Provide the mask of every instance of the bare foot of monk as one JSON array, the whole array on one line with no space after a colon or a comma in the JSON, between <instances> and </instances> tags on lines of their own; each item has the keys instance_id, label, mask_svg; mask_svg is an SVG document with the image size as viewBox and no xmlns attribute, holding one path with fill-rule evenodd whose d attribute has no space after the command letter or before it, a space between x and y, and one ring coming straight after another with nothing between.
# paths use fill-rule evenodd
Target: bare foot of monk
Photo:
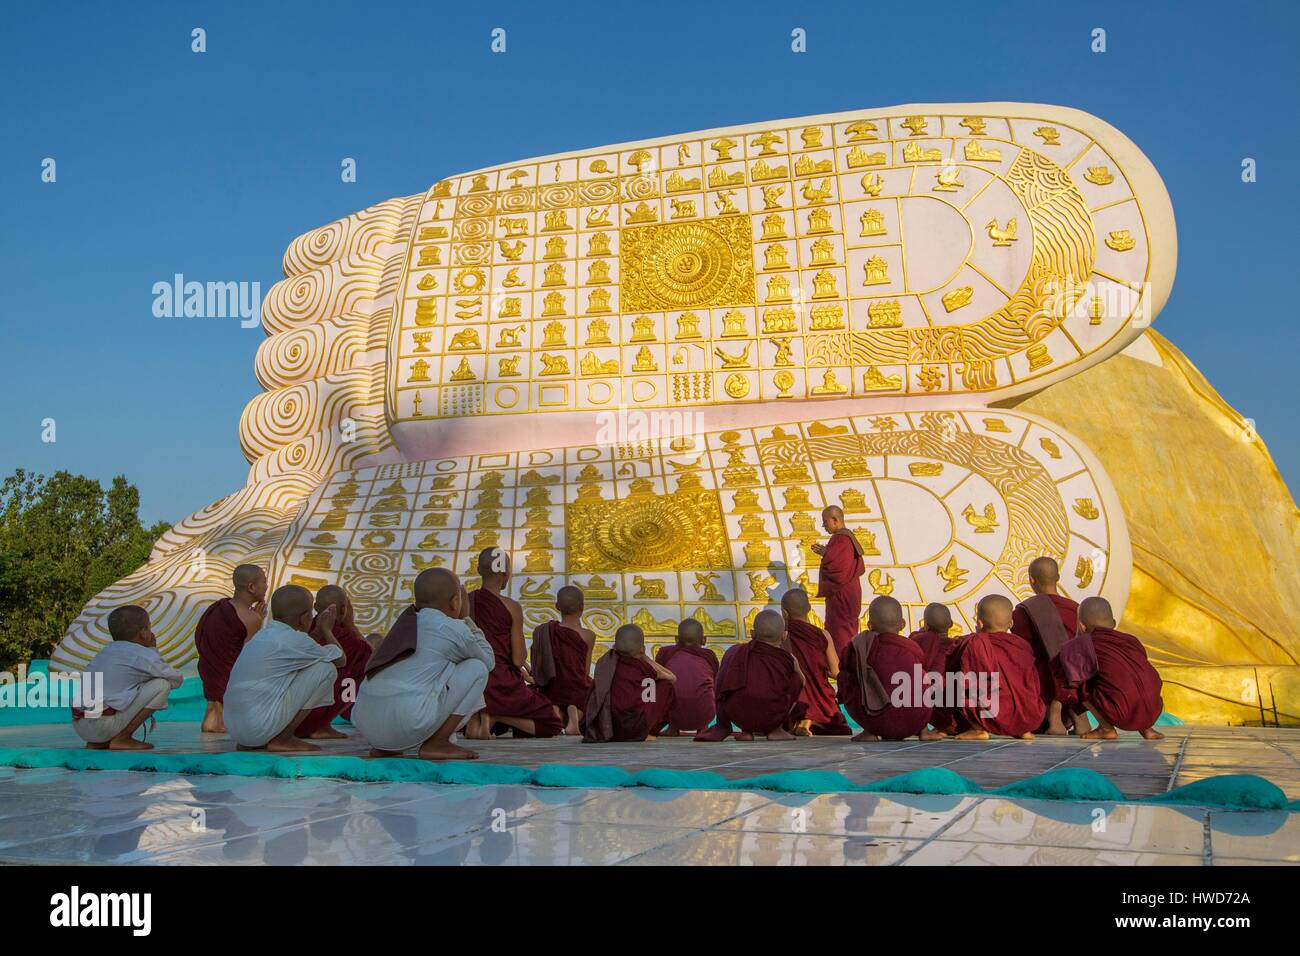
<instances>
[{"instance_id":1,"label":"bare foot of monk","mask_svg":"<svg viewBox=\"0 0 1300 956\"><path fill-rule=\"evenodd\" d=\"M479 753L448 742L436 742L430 741L421 746L418 752L418 758L435 761L446 760L469 760L478 759Z\"/></svg>"},{"instance_id":2,"label":"bare foot of monk","mask_svg":"<svg viewBox=\"0 0 1300 956\"><path fill-rule=\"evenodd\" d=\"M580 725L580 713L577 707L573 705L567 705L568 718L566 725L563 731L564 735L577 736L581 736L582 733Z\"/></svg>"},{"instance_id":3,"label":"bare foot of monk","mask_svg":"<svg viewBox=\"0 0 1300 956\"><path fill-rule=\"evenodd\" d=\"M226 734L226 729L224 725L222 703L214 701L208 701L201 725L201 733Z\"/></svg>"},{"instance_id":4,"label":"bare foot of monk","mask_svg":"<svg viewBox=\"0 0 1300 956\"><path fill-rule=\"evenodd\" d=\"M348 735L336 730L331 727L326 727L307 735L306 739L347 739Z\"/></svg>"},{"instance_id":5,"label":"bare foot of monk","mask_svg":"<svg viewBox=\"0 0 1300 956\"><path fill-rule=\"evenodd\" d=\"M1091 729L1090 724L1086 716L1081 714L1074 716L1072 720L1074 733L1078 736L1083 737L1087 735Z\"/></svg>"},{"instance_id":6,"label":"bare foot of monk","mask_svg":"<svg viewBox=\"0 0 1300 956\"><path fill-rule=\"evenodd\" d=\"M852 742L873 742L881 740L878 736L865 731L864 731L859 734L851 738Z\"/></svg>"},{"instance_id":7,"label":"bare foot of monk","mask_svg":"<svg viewBox=\"0 0 1300 956\"><path fill-rule=\"evenodd\" d=\"M490 740L491 719L484 713L479 713L471 716L462 731L464 738L475 740Z\"/></svg>"},{"instance_id":8,"label":"bare foot of monk","mask_svg":"<svg viewBox=\"0 0 1300 956\"><path fill-rule=\"evenodd\" d=\"M738 741L742 741L751 742L755 739L753 734L751 733L742 732L735 735L735 739Z\"/></svg>"},{"instance_id":9,"label":"bare foot of monk","mask_svg":"<svg viewBox=\"0 0 1300 956\"><path fill-rule=\"evenodd\" d=\"M134 739L130 737L124 738L115 738L108 742L107 749L115 751L138 751L153 750L155 746L151 743Z\"/></svg>"},{"instance_id":10,"label":"bare foot of monk","mask_svg":"<svg viewBox=\"0 0 1300 956\"><path fill-rule=\"evenodd\" d=\"M1113 728L1099 727L1095 729L1079 735L1082 739L1099 740L1118 740L1118 733Z\"/></svg>"},{"instance_id":11,"label":"bare foot of monk","mask_svg":"<svg viewBox=\"0 0 1300 956\"><path fill-rule=\"evenodd\" d=\"M1068 731L1062 719L1062 711L1063 709L1061 701L1053 701L1049 706L1047 735L1056 736L1068 736Z\"/></svg>"},{"instance_id":12,"label":"bare foot of monk","mask_svg":"<svg viewBox=\"0 0 1300 956\"><path fill-rule=\"evenodd\" d=\"M237 751L278 753L285 754L320 752L321 748L304 740L300 740L294 737L285 738L277 736L262 747L253 747L242 745L237 745Z\"/></svg>"},{"instance_id":13,"label":"bare foot of monk","mask_svg":"<svg viewBox=\"0 0 1300 956\"><path fill-rule=\"evenodd\" d=\"M88 742L86 745L86 749L99 750L109 750L109 742L93 743Z\"/></svg>"},{"instance_id":14,"label":"bare foot of monk","mask_svg":"<svg viewBox=\"0 0 1300 956\"><path fill-rule=\"evenodd\" d=\"M989 735L986 731L977 728L973 728L956 735L954 739L961 740L989 740Z\"/></svg>"},{"instance_id":15,"label":"bare foot of monk","mask_svg":"<svg viewBox=\"0 0 1300 956\"><path fill-rule=\"evenodd\" d=\"M920 741L932 741L944 739L947 735L943 732L937 731L927 727L920 732L919 737Z\"/></svg>"},{"instance_id":16,"label":"bare foot of monk","mask_svg":"<svg viewBox=\"0 0 1300 956\"><path fill-rule=\"evenodd\" d=\"M1036 736L1032 733L1028 732L1021 735L1016 739L1025 740L1034 740Z\"/></svg>"},{"instance_id":17,"label":"bare foot of monk","mask_svg":"<svg viewBox=\"0 0 1300 956\"><path fill-rule=\"evenodd\" d=\"M1164 735L1158 732L1153 728L1148 728L1140 732L1143 738L1149 740L1155 740L1164 739Z\"/></svg>"},{"instance_id":18,"label":"bare foot of monk","mask_svg":"<svg viewBox=\"0 0 1300 956\"><path fill-rule=\"evenodd\" d=\"M783 728L777 728L766 735L769 741L783 741L796 739L794 735Z\"/></svg>"},{"instance_id":19,"label":"bare foot of monk","mask_svg":"<svg viewBox=\"0 0 1300 956\"><path fill-rule=\"evenodd\" d=\"M811 725L811 720L802 720L796 723L794 730L794 735L800 737L812 736Z\"/></svg>"},{"instance_id":20,"label":"bare foot of monk","mask_svg":"<svg viewBox=\"0 0 1300 956\"><path fill-rule=\"evenodd\" d=\"M647 735L643 742L655 742L658 738L654 735Z\"/></svg>"},{"instance_id":21,"label":"bare foot of monk","mask_svg":"<svg viewBox=\"0 0 1300 956\"><path fill-rule=\"evenodd\" d=\"M404 752L398 751L393 751L381 750L373 747L368 753L368 757L373 759L394 758L402 757Z\"/></svg>"}]
</instances>

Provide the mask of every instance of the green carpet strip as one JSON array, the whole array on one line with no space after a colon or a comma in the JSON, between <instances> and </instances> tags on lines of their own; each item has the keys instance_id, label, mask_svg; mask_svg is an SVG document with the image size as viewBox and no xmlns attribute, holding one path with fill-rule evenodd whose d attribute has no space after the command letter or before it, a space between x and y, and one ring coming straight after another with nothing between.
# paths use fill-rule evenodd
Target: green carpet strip
<instances>
[{"instance_id":1,"label":"green carpet strip","mask_svg":"<svg viewBox=\"0 0 1300 956\"><path fill-rule=\"evenodd\" d=\"M968 795L1079 802L1112 802L1193 806L1239 810L1300 810L1300 801L1289 802L1281 788L1258 776L1233 774L1203 779L1159 795L1129 800L1105 775L1087 768L1060 768L996 789L986 789L948 768L920 769L863 785L833 771L793 770L734 780L708 771L646 769L633 773L617 767L547 764L534 768L469 761L440 763L411 759L373 760L352 756L320 756L298 757L257 753L181 754L45 748L0 748L0 766L28 769L51 768L287 778L328 778L362 782L411 782L471 785L527 785L550 788L608 789L640 787L661 790L771 791L794 794L867 793L959 796Z\"/></svg>"}]
</instances>

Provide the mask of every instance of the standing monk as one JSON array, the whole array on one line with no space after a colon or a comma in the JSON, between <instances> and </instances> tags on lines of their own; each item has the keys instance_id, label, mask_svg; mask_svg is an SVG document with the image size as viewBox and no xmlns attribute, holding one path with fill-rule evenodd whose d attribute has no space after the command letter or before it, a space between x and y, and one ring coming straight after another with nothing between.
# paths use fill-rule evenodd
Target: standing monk
<instances>
[{"instance_id":1,"label":"standing monk","mask_svg":"<svg viewBox=\"0 0 1300 956\"><path fill-rule=\"evenodd\" d=\"M796 725L793 733L797 736L825 735L844 736L853 733L840 710L835 691L830 682L839 675L839 660L830 633L807 620L812 606L807 592L801 588L794 588L783 594L781 605L786 627L788 647L794 655L805 679L801 699L807 708L803 718Z\"/></svg>"},{"instance_id":2,"label":"standing monk","mask_svg":"<svg viewBox=\"0 0 1300 956\"><path fill-rule=\"evenodd\" d=\"M825 621L834 643L836 652L842 657L849 643L858 632L862 601L860 579L865 571L862 547L855 535L845 526L843 511L837 506L829 506L822 511L822 526L831 537L827 544L814 544L811 549L821 557L817 596L825 599Z\"/></svg>"},{"instance_id":3,"label":"standing monk","mask_svg":"<svg viewBox=\"0 0 1300 956\"><path fill-rule=\"evenodd\" d=\"M592 688L590 673L591 658L596 636L594 632L582 625L581 618L584 608L584 596L581 588L568 584L557 592L555 605L561 620L545 622L534 629L530 649L531 671L537 687L568 719L564 731L565 735L579 735L582 712Z\"/></svg>"},{"instance_id":4,"label":"standing monk","mask_svg":"<svg viewBox=\"0 0 1300 956\"><path fill-rule=\"evenodd\" d=\"M838 699L863 730L853 741L900 740L918 734L922 740L938 739L944 735L928 730L932 707L918 703L923 699L923 686L917 686L924 672L924 656L919 645L901 636L904 620L901 604L891 596L877 596L869 607L868 630L857 635L846 650L838 685ZM899 697L904 702L895 704L893 697Z\"/></svg>"},{"instance_id":5,"label":"standing monk","mask_svg":"<svg viewBox=\"0 0 1300 956\"><path fill-rule=\"evenodd\" d=\"M1029 643L1033 650L1044 702L1047 707L1046 734L1061 736L1068 732L1062 720L1063 697L1067 695L1064 687L1057 684L1053 676L1052 662L1066 642L1074 637L1077 627L1077 603L1058 594L1060 573L1056 559L1044 556L1035 559L1029 564L1028 577L1034 596L1018 604L1013 613L1011 631ZM1075 721L1075 732L1081 734L1089 730L1086 720L1080 716Z\"/></svg>"},{"instance_id":6,"label":"standing monk","mask_svg":"<svg viewBox=\"0 0 1300 956\"><path fill-rule=\"evenodd\" d=\"M716 722L713 728L695 737L697 741L714 742L723 740L732 733L732 721L741 728L736 740L750 741L759 735L771 740L791 740L793 726L803 718L806 707L801 699L804 680L795 656L784 646L786 627L782 614L772 608L758 612L754 620L751 641L731 646L723 657L716 685Z\"/></svg>"},{"instance_id":7,"label":"standing monk","mask_svg":"<svg viewBox=\"0 0 1300 956\"><path fill-rule=\"evenodd\" d=\"M346 666L339 668L334 688L334 702L330 705L313 710L297 728L296 736L309 739L340 739L348 736L330 726L335 717L340 716L349 719L359 686L364 678L368 662L373 652L372 647L355 626L353 605L344 589L336 585L326 585L317 592L314 607L318 616L331 605L337 608L337 617L333 627L333 634L344 651L347 661ZM313 621L313 630L318 622Z\"/></svg>"},{"instance_id":8,"label":"standing monk","mask_svg":"<svg viewBox=\"0 0 1300 956\"><path fill-rule=\"evenodd\" d=\"M925 673L935 673L943 677L951 670L950 659L957 646L957 641L949 636L952 629L952 621L950 609L942 603L930 603L925 609L923 616L923 628L910 634L908 638L920 645L924 658ZM930 725L941 735L955 734L961 727L951 707L937 706L932 711Z\"/></svg>"},{"instance_id":9,"label":"standing monk","mask_svg":"<svg viewBox=\"0 0 1300 956\"><path fill-rule=\"evenodd\" d=\"M585 708L583 723L583 742L638 742L656 739L657 731L665 722L673 704L675 675L646 656L642 628L626 623L616 631L612 650L601 657L596 666L592 692Z\"/></svg>"},{"instance_id":10,"label":"standing monk","mask_svg":"<svg viewBox=\"0 0 1300 956\"><path fill-rule=\"evenodd\" d=\"M715 687L719 664L716 652L705 646L706 638L701 621L688 617L679 622L675 644L661 648L655 658L657 663L675 674L674 701L668 716L668 728L664 736L681 736L683 731L704 731L715 717Z\"/></svg>"},{"instance_id":11,"label":"standing monk","mask_svg":"<svg viewBox=\"0 0 1300 956\"><path fill-rule=\"evenodd\" d=\"M235 568L232 575L234 594L229 598L219 599L207 608L199 619L194 639L198 657L198 670L207 704L200 732L211 733L225 733L223 710L224 697L232 668L243 647L261 628L267 616L266 594L268 584L265 572L258 566L245 564Z\"/></svg>"},{"instance_id":12,"label":"standing monk","mask_svg":"<svg viewBox=\"0 0 1300 956\"><path fill-rule=\"evenodd\" d=\"M1115 728L1140 732L1145 739L1154 740L1164 737L1152 728L1163 709L1161 678L1149 661L1144 647L1138 639L1117 629L1110 603L1101 597L1088 597L1080 604L1078 618L1080 629L1078 635L1063 648L1053 664L1055 676L1070 694L1065 706L1074 713L1090 710L1097 719L1098 728L1081 734L1083 738L1111 740L1119 738Z\"/></svg>"},{"instance_id":13,"label":"standing monk","mask_svg":"<svg viewBox=\"0 0 1300 956\"><path fill-rule=\"evenodd\" d=\"M503 549L494 546L481 552L476 563L482 586L469 594L472 619L481 630L494 652L495 660L484 694L485 709L471 719L464 732L468 738L483 740L490 739L494 726L500 724L509 727L515 737L551 737L560 734L564 723L559 710L526 679L527 650L523 638L523 616L520 604L503 594L510 575L509 557Z\"/></svg>"},{"instance_id":14,"label":"standing monk","mask_svg":"<svg viewBox=\"0 0 1300 956\"><path fill-rule=\"evenodd\" d=\"M1042 699L1033 653L1023 640L1008 632L1012 619L1012 606L1009 599L1001 595L987 595L978 602L976 613L978 631L961 639L954 655L954 670L968 676L961 701L951 701L969 728L956 735L956 739L987 739L992 734L1029 740L1043 721L1047 706Z\"/></svg>"}]
</instances>

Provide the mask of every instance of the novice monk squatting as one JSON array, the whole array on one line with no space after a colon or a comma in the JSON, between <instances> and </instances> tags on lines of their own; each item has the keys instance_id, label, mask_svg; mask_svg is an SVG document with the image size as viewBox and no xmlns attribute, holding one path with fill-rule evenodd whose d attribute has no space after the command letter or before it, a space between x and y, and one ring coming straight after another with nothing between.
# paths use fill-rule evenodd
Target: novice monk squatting
<instances>
[{"instance_id":1,"label":"novice monk squatting","mask_svg":"<svg viewBox=\"0 0 1300 956\"><path fill-rule=\"evenodd\" d=\"M548 738L560 734L564 725L561 713L531 682L526 667L528 657L523 635L523 614L519 604L503 594L510 575L510 557L501 548L487 548L478 556L477 569L482 586L469 594L471 617L484 634L496 657L484 694L485 708L471 719L465 730L467 738L489 740L498 724L509 728L514 736Z\"/></svg>"},{"instance_id":2,"label":"novice monk squatting","mask_svg":"<svg viewBox=\"0 0 1300 956\"><path fill-rule=\"evenodd\" d=\"M821 556L818 580L817 596L825 599L825 624L834 641L836 652L842 657L845 649L858 631L861 608L861 577L865 572L863 550L857 538L845 525L842 508L831 506L822 511L822 525L831 538L826 545L814 544L811 550Z\"/></svg>"},{"instance_id":3,"label":"novice monk squatting","mask_svg":"<svg viewBox=\"0 0 1300 956\"><path fill-rule=\"evenodd\" d=\"M668 714L668 728L663 736L681 736L683 732L703 731L712 723L715 715L715 687L719 664L716 652L705 646L706 640L702 624L694 618L687 618L679 622L675 644L661 648L656 655L655 661L675 674L674 702Z\"/></svg>"},{"instance_id":4,"label":"novice monk squatting","mask_svg":"<svg viewBox=\"0 0 1300 956\"><path fill-rule=\"evenodd\" d=\"M644 633L638 625L624 624L615 633L612 650L601 657L596 666L592 692L584 710L583 742L634 742L654 740L658 730L665 722L673 704L675 674L652 661L645 653Z\"/></svg>"},{"instance_id":5,"label":"novice monk squatting","mask_svg":"<svg viewBox=\"0 0 1300 956\"><path fill-rule=\"evenodd\" d=\"M893 597L879 596L870 603L868 614L868 630L857 635L846 650L838 682L838 698L850 715L863 729L853 741L900 740L918 734L922 740L938 739L943 735L927 729L933 707L915 702L923 699L923 688L915 685L924 675L924 656L919 644L900 635L905 623L901 604Z\"/></svg>"},{"instance_id":6,"label":"novice monk squatting","mask_svg":"<svg viewBox=\"0 0 1300 956\"><path fill-rule=\"evenodd\" d=\"M953 669L948 661L957 646L957 641L949 636L952 628L951 612L945 604L931 603L923 611L923 628L913 632L908 637L919 645L923 653L925 671L943 676ZM957 718L951 707L935 706L931 715L930 724L941 736L955 734L959 729Z\"/></svg>"},{"instance_id":7,"label":"novice monk squatting","mask_svg":"<svg viewBox=\"0 0 1300 956\"><path fill-rule=\"evenodd\" d=\"M198 670L207 704L201 727L201 733L226 733L223 718L223 702L231 671L243 647L263 625L267 612L266 600L267 580L265 572L259 566L246 564L235 567L232 576L234 590L231 597L219 599L207 608L200 618L195 632L194 641L198 656Z\"/></svg>"},{"instance_id":8,"label":"novice monk squatting","mask_svg":"<svg viewBox=\"0 0 1300 956\"><path fill-rule=\"evenodd\" d=\"M1111 604L1101 597L1088 597L1080 604L1078 612L1079 633L1064 646L1052 665L1058 685L1066 689L1065 710L1073 716L1089 710L1097 720L1098 727L1082 734L1085 739L1118 740L1116 729L1136 731L1149 740L1162 739L1163 735L1152 728L1164 708L1161 695L1162 679L1149 661L1144 647L1138 639L1117 629Z\"/></svg>"},{"instance_id":9,"label":"novice monk squatting","mask_svg":"<svg viewBox=\"0 0 1300 956\"><path fill-rule=\"evenodd\" d=\"M332 721L339 716L349 719L359 687L365 675L367 664L373 652L372 646L355 626L353 605L344 589L335 585L327 585L317 592L314 607L318 615L331 605L339 609L333 628L333 635L345 653L347 664L338 669L334 689L334 700L331 704L311 711L296 730L296 736L308 739L340 739L348 736L333 728ZM316 630L317 622L313 621L311 631Z\"/></svg>"},{"instance_id":10,"label":"novice monk squatting","mask_svg":"<svg viewBox=\"0 0 1300 956\"><path fill-rule=\"evenodd\" d=\"M166 708L170 691L179 688L184 679L179 671L167 664L158 653L148 613L138 605L124 605L109 613L107 624L112 640L90 661L82 675L80 685L83 694L102 689L102 698L96 701L82 699L82 707L72 709L74 730L90 749L127 750L153 750L152 743L135 739L133 735L155 712Z\"/></svg>"},{"instance_id":11,"label":"novice monk squatting","mask_svg":"<svg viewBox=\"0 0 1300 956\"><path fill-rule=\"evenodd\" d=\"M794 655L784 647L786 628L781 612L769 609L758 612L754 620L751 641L731 646L723 656L716 684L716 722L714 727L695 737L695 741L714 742L724 740L733 733L732 723L740 728L736 740L749 741L759 735L771 740L793 740L793 728L804 716L806 706L801 699L804 678Z\"/></svg>"},{"instance_id":12,"label":"novice monk squatting","mask_svg":"<svg viewBox=\"0 0 1300 956\"><path fill-rule=\"evenodd\" d=\"M421 571L414 583L415 604L403 612L371 658L353 710L353 721L372 745L371 757L395 757L415 746L419 757L431 760L476 759L478 753L451 742L451 737L481 708L488 675L495 662L493 650L479 629L467 619L468 599L456 575L444 568Z\"/></svg>"},{"instance_id":13,"label":"novice monk squatting","mask_svg":"<svg viewBox=\"0 0 1300 956\"><path fill-rule=\"evenodd\" d=\"M840 709L835 690L830 683L839 675L839 659L830 633L807 620L811 610L809 595L801 587L787 590L781 599L782 613L785 621L788 649L794 654L804 678L801 699L806 708L803 718L796 723L794 730L796 736L824 735L845 736L853 733Z\"/></svg>"},{"instance_id":14,"label":"novice monk squatting","mask_svg":"<svg viewBox=\"0 0 1300 956\"><path fill-rule=\"evenodd\" d=\"M595 633L580 623L585 604L582 589L568 584L557 591L555 606L561 620L544 622L534 629L530 649L531 672L537 687L566 719L565 735L579 735L582 712L592 688L590 673L591 657L596 638Z\"/></svg>"},{"instance_id":15,"label":"novice monk squatting","mask_svg":"<svg viewBox=\"0 0 1300 956\"><path fill-rule=\"evenodd\" d=\"M1035 594L1015 607L1010 631L1031 644L1040 681L1041 694L1047 709L1045 729L1049 735L1062 736L1068 732L1063 720L1063 698L1069 695L1054 679L1052 663L1061 649L1076 634L1078 604L1058 593L1060 576L1058 564L1052 557L1043 556L1033 560L1028 567L1029 583ZM1088 730L1087 720L1079 715L1075 721L1075 732L1081 734Z\"/></svg>"},{"instance_id":16,"label":"novice monk squatting","mask_svg":"<svg viewBox=\"0 0 1300 956\"><path fill-rule=\"evenodd\" d=\"M1042 723L1046 710L1032 651L1025 641L1008 631L1012 618L1012 606L1009 599L1001 595L988 595L980 599L976 611L977 631L960 639L958 648L950 658L957 673L966 676L964 700L954 703L958 716L968 728L956 735L956 739L987 739L991 734L1033 740L1033 733ZM982 678L988 695L977 693Z\"/></svg>"},{"instance_id":17,"label":"novice monk squatting","mask_svg":"<svg viewBox=\"0 0 1300 956\"><path fill-rule=\"evenodd\" d=\"M240 750L264 750L282 753L318 752L321 748L296 737L295 732L312 709L333 705L337 670L347 666L347 658L333 631L339 609L332 604L319 615L314 615L312 594L304 587L286 584L271 595L270 619L244 647L232 669L225 697L224 718L229 732ZM314 621L317 630L309 633Z\"/></svg>"}]
</instances>

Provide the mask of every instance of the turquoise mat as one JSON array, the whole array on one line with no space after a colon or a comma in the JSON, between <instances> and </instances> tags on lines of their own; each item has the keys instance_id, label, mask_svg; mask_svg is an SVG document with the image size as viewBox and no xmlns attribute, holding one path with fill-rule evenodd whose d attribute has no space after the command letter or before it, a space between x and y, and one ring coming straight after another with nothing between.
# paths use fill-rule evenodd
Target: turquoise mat
<instances>
[{"instance_id":1,"label":"turquoise mat","mask_svg":"<svg viewBox=\"0 0 1300 956\"><path fill-rule=\"evenodd\" d=\"M1300 801L1289 802L1280 787L1255 775L1226 775L1200 780L1157 796L1131 801L1105 776L1087 768L1061 768L989 791L948 768L927 768L861 785L836 772L812 770L787 771L734 780L706 771L646 769L633 773L617 767L548 764L533 768L468 761L439 763L412 759L373 760L352 756L287 756L256 753L178 754L43 748L0 748L0 766L28 769L52 768L289 778L329 778L366 782L415 782L475 785L530 785L539 787L595 789L642 787L658 790L738 790L809 794L853 792L940 795L974 795L1043 800L1180 805L1232 809L1300 811Z\"/></svg>"}]
</instances>

